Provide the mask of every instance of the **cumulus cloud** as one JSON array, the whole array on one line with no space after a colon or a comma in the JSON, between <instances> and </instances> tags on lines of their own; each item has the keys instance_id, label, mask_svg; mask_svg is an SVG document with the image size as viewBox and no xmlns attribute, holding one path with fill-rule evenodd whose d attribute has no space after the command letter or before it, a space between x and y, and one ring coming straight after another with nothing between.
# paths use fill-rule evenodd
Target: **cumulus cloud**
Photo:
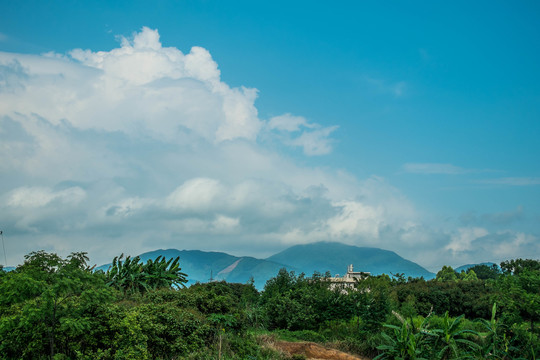
<instances>
[{"instance_id":1,"label":"cumulus cloud","mask_svg":"<svg viewBox=\"0 0 540 360\"><path fill-rule=\"evenodd\" d=\"M307 123L309 122L302 116L295 116L291 114L287 113L282 115L273 117L269 120L268 125L269 129L274 129L291 132L300 131L301 127L313 128L317 125Z\"/></svg>"},{"instance_id":2,"label":"cumulus cloud","mask_svg":"<svg viewBox=\"0 0 540 360\"><path fill-rule=\"evenodd\" d=\"M75 128L87 130L120 131L131 135L150 136L156 139L174 142L181 138L183 132L190 131L207 140L218 142L240 138L255 140L261 126L254 103L257 95L256 90L245 88L231 88L220 80L220 73L208 50L195 46L186 55L176 48L162 47L156 30L143 28L141 32L134 35L132 40L122 39L122 47L108 51L74 50L65 56L41 56L0 53L0 63L17 70L10 75L15 77L23 68L26 81L18 77L24 87L24 97L19 93L4 94L0 109L2 114L28 114L28 104L53 125L59 125L64 121Z\"/></svg>"},{"instance_id":3,"label":"cumulus cloud","mask_svg":"<svg viewBox=\"0 0 540 360\"><path fill-rule=\"evenodd\" d=\"M455 246L460 251L452 252L452 261L456 264L487 261L500 262L504 260L521 257L526 258L534 257L534 254L538 254L540 250L540 238L534 235L525 233L520 231L510 230L489 231L485 229L474 228L461 229L456 237L452 239L451 247Z\"/></svg>"},{"instance_id":4,"label":"cumulus cloud","mask_svg":"<svg viewBox=\"0 0 540 360\"><path fill-rule=\"evenodd\" d=\"M204 178L196 178L186 182L173 191L167 198L166 203L170 208L197 211L207 211L216 204L217 198L224 191L217 180Z\"/></svg>"},{"instance_id":5,"label":"cumulus cloud","mask_svg":"<svg viewBox=\"0 0 540 360\"><path fill-rule=\"evenodd\" d=\"M329 127L315 130L310 132L305 132L295 139L291 141L291 144L297 146L302 147L305 154L308 155L322 155L330 153L333 150L331 145L333 141L329 137L330 134L337 129L337 125L332 127Z\"/></svg>"},{"instance_id":6,"label":"cumulus cloud","mask_svg":"<svg viewBox=\"0 0 540 360\"><path fill-rule=\"evenodd\" d=\"M282 147L299 148L308 156L330 154L336 126L321 126L301 116L286 114L265 120L260 119L255 105L257 89L230 86L221 80L220 69L208 50L195 46L187 52L161 45L158 30L144 28L129 38L121 38L118 48L106 51L74 49L66 54L49 53L42 55L0 53L0 225L6 237L6 249L11 265L21 261L24 254L39 248L67 255L70 251L88 251L94 262L104 263L120 253L136 254L158 248L217 250L258 256L282 249L284 245L329 240L388 248L407 256L421 257L415 247L420 243L427 252L448 245L448 251L472 251L480 233L441 234L424 226L414 207L400 191L380 177L358 179L346 171L306 166L289 157ZM526 234L508 241L531 247L531 238Z\"/></svg>"},{"instance_id":7,"label":"cumulus cloud","mask_svg":"<svg viewBox=\"0 0 540 360\"><path fill-rule=\"evenodd\" d=\"M326 127L313 123L309 123L304 117L292 115L288 113L280 116L273 117L268 121L267 128L279 132L278 136L284 144L295 147L301 147L305 155L311 156L318 155L324 155L329 154L333 149L331 144L335 141L329 137L338 127L336 126ZM293 133L301 133L298 135Z\"/></svg>"},{"instance_id":8,"label":"cumulus cloud","mask_svg":"<svg viewBox=\"0 0 540 360\"><path fill-rule=\"evenodd\" d=\"M382 219L381 209L371 207L356 201L344 201L333 204L336 206L341 208L341 211L335 216L326 221L330 231L334 236L336 238L342 238L347 236L356 235L365 236L371 239L377 239L379 236L379 226Z\"/></svg>"},{"instance_id":9,"label":"cumulus cloud","mask_svg":"<svg viewBox=\"0 0 540 360\"><path fill-rule=\"evenodd\" d=\"M474 228L459 228L456 234L452 235L451 241L446 247L447 250L450 250L454 253L464 252L471 249L472 242L489 234L485 228Z\"/></svg>"}]
</instances>

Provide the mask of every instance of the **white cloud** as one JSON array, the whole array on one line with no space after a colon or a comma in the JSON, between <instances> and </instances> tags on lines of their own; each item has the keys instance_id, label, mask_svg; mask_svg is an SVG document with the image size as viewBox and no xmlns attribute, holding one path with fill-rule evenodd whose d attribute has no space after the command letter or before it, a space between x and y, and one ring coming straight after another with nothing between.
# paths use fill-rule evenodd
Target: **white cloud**
<instances>
[{"instance_id":1,"label":"white cloud","mask_svg":"<svg viewBox=\"0 0 540 360\"><path fill-rule=\"evenodd\" d=\"M310 123L303 117L299 116L295 116L288 113L271 118L268 122L267 127L270 130L276 130L281 132L279 135L282 142L286 145L303 148L304 154L309 156L320 155L326 155L332 151L332 143L335 141L329 137L338 127L337 126L323 127L318 124ZM302 132L295 137L290 133Z\"/></svg>"},{"instance_id":2,"label":"white cloud","mask_svg":"<svg viewBox=\"0 0 540 360\"><path fill-rule=\"evenodd\" d=\"M474 241L485 236L490 233L485 229L476 227L474 228L459 228L457 233L451 237L451 241L446 247L446 249L451 251L454 253L464 252L470 250Z\"/></svg>"},{"instance_id":3,"label":"white cloud","mask_svg":"<svg viewBox=\"0 0 540 360\"><path fill-rule=\"evenodd\" d=\"M447 249L450 252L447 254L448 262L457 265L462 265L468 263L476 263L490 261L497 263L506 260L516 258L535 258L540 251L540 237L509 229L497 231L491 231L481 228L467 228L461 229L452 235L452 239L448 245ZM439 256L443 256L442 252Z\"/></svg>"},{"instance_id":4,"label":"white cloud","mask_svg":"<svg viewBox=\"0 0 540 360\"><path fill-rule=\"evenodd\" d=\"M217 233L229 232L233 230L238 227L240 223L240 219L238 218L229 217L224 215L218 215L213 222L213 227L214 231L219 232Z\"/></svg>"},{"instance_id":5,"label":"white cloud","mask_svg":"<svg viewBox=\"0 0 540 360\"><path fill-rule=\"evenodd\" d=\"M58 201L64 204L77 204L85 198L86 194L84 190L78 187L73 187L59 191L54 191L51 189L43 187L22 187L13 190L8 196L7 205L14 208L25 208L27 209L43 207L54 201Z\"/></svg>"},{"instance_id":6,"label":"white cloud","mask_svg":"<svg viewBox=\"0 0 540 360\"><path fill-rule=\"evenodd\" d=\"M138 197L132 197L128 198L125 198L115 203L109 204L103 208L103 216L113 216L123 218L127 218L135 215L146 207L152 205L152 201L148 199L142 199Z\"/></svg>"},{"instance_id":7,"label":"white cloud","mask_svg":"<svg viewBox=\"0 0 540 360\"><path fill-rule=\"evenodd\" d=\"M170 208L177 209L199 211L207 211L215 206L218 197L223 193L224 189L217 180L205 178L198 178L187 181L170 194L166 199L166 203Z\"/></svg>"},{"instance_id":8,"label":"white cloud","mask_svg":"<svg viewBox=\"0 0 540 360\"><path fill-rule=\"evenodd\" d=\"M526 234L522 232L504 231L497 234L505 239L502 241L497 241L491 245L493 245L493 254L499 259L506 259L520 257L524 257L529 258L529 255L537 254L540 249L540 243L539 238L530 234Z\"/></svg>"},{"instance_id":9,"label":"white cloud","mask_svg":"<svg viewBox=\"0 0 540 360\"><path fill-rule=\"evenodd\" d=\"M24 94L3 94L4 99L0 104L0 113L5 114L19 113L29 115L28 109L32 108L34 113L56 125L64 121L79 129L92 129L110 131L121 131L131 135L150 136L160 140L177 141L187 129L206 139L217 142L242 138L254 141L261 127L254 104L257 94L256 90L244 88L231 88L220 80L220 73L217 66L206 49L195 47L185 56L179 49L160 46L158 31L144 28L130 40L123 39L121 47L110 51L72 50L67 57L25 55L6 53L0 53L0 64L20 63L27 77Z\"/></svg>"},{"instance_id":10,"label":"white cloud","mask_svg":"<svg viewBox=\"0 0 540 360\"><path fill-rule=\"evenodd\" d=\"M364 236L370 239L378 240L380 226L383 219L383 214L381 209L371 207L356 201L344 201L333 204L333 205L342 209L335 217L328 219L327 224L329 228L329 232L336 238L339 238L351 236Z\"/></svg>"},{"instance_id":11,"label":"white cloud","mask_svg":"<svg viewBox=\"0 0 540 360\"><path fill-rule=\"evenodd\" d=\"M291 145L292 144L303 148L304 154L312 156L315 155L324 155L329 153L333 150L331 145L333 140L328 138L330 134L337 129L337 126L324 128L302 133L299 137L291 141Z\"/></svg>"},{"instance_id":12,"label":"white cloud","mask_svg":"<svg viewBox=\"0 0 540 360\"><path fill-rule=\"evenodd\" d=\"M290 244L327 240L342 241L352 244L378 246L420 258L425 252L414 250L420 242L426 251L446 245L450 236L422 225L415 208L398 189L376 176L361 180L342 170L306 166L283 154L282 145L301 148L307 156L329 154L332 150L335 127L315 124L300 116L286 114L263 121L259 119L255 104L257 89L230 86L222 81L219 67L205 48L193 47L188 53L160 44L158 31L144 28L129 39L122 38L120 47L108 51L74 50L65 55L51 53L41 56L0 52L0 217L11 264L22 261L23 255L33 250L44 249L66 255L71 251L89 251L92 260L102 264L121 252L135 254L158 248L174 248L234 251L248 255L268 254ZM473 251L475 240L459 233L448 250ZM458 171L444 166L437 171Z\"/></svg>"},{"instance_id":13,"label":"white cloud","mask_svg":"<svg viewBox=\"0 0 540 360\"><path fill-rule=\"evenodd\" d=\"M301 116L295 116L291 114L287 113L279 116L273 117L269 120L268 125L269 129L274 129L291 132L300 131L302 127L312 128L316 125L309 124L305 118Z\"/></svg>"}]
</instances>

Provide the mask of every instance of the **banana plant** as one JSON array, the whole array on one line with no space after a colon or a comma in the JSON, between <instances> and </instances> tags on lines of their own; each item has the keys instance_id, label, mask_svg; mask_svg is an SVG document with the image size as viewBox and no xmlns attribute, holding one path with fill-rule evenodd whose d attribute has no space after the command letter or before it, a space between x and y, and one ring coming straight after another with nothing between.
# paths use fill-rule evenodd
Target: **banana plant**
<instances>
[{"instance_id":1,"label":"banana plant","mask_svg":"<svg viewBox=\"0 0 540 360\"><path fill-rule=\"evenodd\" d=\"M125 295L127 293L143 292L156 289L185 286L187 275L181 272L179 264L179 257L167 260L160 255L156 260L148 260L144 265L138 256L132 258L128 255L124 260L123 255L114 258L111 266L106 273L108 280L108 285L123 291Z\"/></svg>"},{"instance_id":2,"label":"banana plant","mask_svg":"<svg viewBox=\"0 0 540 360\"><path fill-rule=\"evenodd\" d=\"M427 320L429 316L425 318L419 327L415 326L413 319L407 320L398 313L392 310L395 317L401 322L402 326L397 326L389 324L383 326L392 330L392 334L389 335L383 331L382 336L386 343L376 348L383 352L372 360L394 359L399 360L427 360L427 354L429 338L436 335L429 331Z\"/></svg>"},{"instance_id":3,"label":"banana plant","mask_svg":"<svg viewBox=\"0 0 540 360\"><path fill-rule=\"evenodd\" d=\"M442 360L451 359L465 359L471 351L479 350L480 346L474 342L466 338L464 334L470 334L478 336L478 333L469 329L461 329L461 324L464 318L464 314L452 320L449 316L449 312L447 310L443 318L442 328L438 328L431 330L433 334L437 335L436 342L434 347L437 348L442 345L442 349L437 354L437 358Z\"/></svg>"},{"instance_id":4,"label":"banana plant","mask_svg":"<svg viewBox=\"0 0 540 360\"><path fill-rule=\"evenodd\" d=\"M488 359L509 359L509 351L511 346L510 342L510 338L506 336L507 327L496 318L497 303L494 303L492 309L492 315L490 320L480 319L478 320L487 332L481 334L484 341L484 345L480 350L478 354L479 358Z\"/></svg>"},{"instance_id":5,"label":"banana plant","mask_svg":"<svg viewBox=\"0 0 540 360\"><path fill-rule=\"evenodd\" d=\"M124 254L121 255L114 258L111 266L106 273L108 280L108 285L123 291L125 294L136 292L143 288L142 265L138 256L133 258L127 256L123 261Z\"/></svg>"},{"instance_id":6,"label":"banana plant","mask_svg":"<svg viewBox=\"0 0 540 360\"><path fill-rule=\"evenodd\" d=\"M184 287L187 280L187 274L183 273L179 265L179 257L167 259L159 255L154 261L150 259L142 267L142 271L144 278L144 286L148 289L154 289L170 287Z\"/></svg>"}]
</instances>

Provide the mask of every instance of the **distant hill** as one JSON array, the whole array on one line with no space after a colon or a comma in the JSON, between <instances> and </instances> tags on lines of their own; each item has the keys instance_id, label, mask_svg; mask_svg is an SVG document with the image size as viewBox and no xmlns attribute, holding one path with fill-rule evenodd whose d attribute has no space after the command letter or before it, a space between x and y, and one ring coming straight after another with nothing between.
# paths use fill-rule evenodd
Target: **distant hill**
<instances>
[{"instance_id":1,"label":"distant hill","mask_svg":"<svg viewBox=\"0 0 540 360\"><path fill-rule=\"evenodd\" d=\"M407 276L418 277L422 276L426 279L432 279L435 275L419 265L401 257L394 252L377 248L353 246L335 242L319 242L310 244L293 246L285 250L266 259L272 261L280 263L291 264L305 274L310 275L317 271L323 274L328 270L333 275L337 274L344 275L347 269L347 265L353 264L355 271L362 271L369 272L373 275L396 273L403 273Z\"/></svg>"},{"instance_id":2,"label":"distant hill","mask_svg":"<svg viewBox=\"0 0 540 360\"><path fill-rule=\"evenodd\" d=\"M182 271L188 275L188 286L197 282L207 282L211 279L231 282L246 283L253 278L254 284L258 289L262 290L267 280L276 276L281 267L298 274L303 272L310 277L315 271L325 274L327 270L333 275L339 274L344 275L349 264L353 264L355 271L362 271L369 272L374 275L396 273L403 273L407 276L418 277L422 276L426 279L432 279L435 275L414 262L405 259L393 252L376 248L352 246L334 242L321 242L312 244L293 246L266 259L258 259L251 257L237 257L221 252L209 252L197 250L190 250L162 249L140 254L142 262L162 256L168 259L179 256ZM110 267L110 263L97 268L105 271Z\"/></svg>"},{"instance_id":3,"label":"distant hill","mask_svg":"<svg viewBox=\"0 0 540 360\"><path fill-rule=\"evenodd\" d=\"M271 261L258 259L251 257L237 257L221 252L208 252L197 250L192 250L160 249L139 255L143 262L162 256L168 259L173 258L180 257L180 263L181 271L188 275L188 286L197 282L208 282L211 278L215 280L225 280L229 282L247 283L252 277L255 285L258 289L263 289L267 280L275 276L281 268L287 268L288 271L296 270L289 266ZM97 268L105 271L109 268L110 264L106 264Z\"/></svg>"},{"instance_id":4,"label":"distant hill","mask_svg":"<svg viewBox=\"0 0 540 360\"><path fill-rule=\"evenodd\" d=\"M475 266L480 265L486 265L490 267L493 265L497 265L498 266L497 264L490 262L483 262L483 263L463 265L454 269L456 272L460 273L462 270L466 272L469 269Z\"/></svg>"}]
</instances>

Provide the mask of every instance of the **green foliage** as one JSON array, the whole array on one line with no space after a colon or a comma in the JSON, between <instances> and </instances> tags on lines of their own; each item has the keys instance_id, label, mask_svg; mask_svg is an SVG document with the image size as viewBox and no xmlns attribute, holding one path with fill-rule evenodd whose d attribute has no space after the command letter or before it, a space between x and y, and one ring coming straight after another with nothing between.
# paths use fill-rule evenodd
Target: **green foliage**
<instances>
[{"instance_id":1,"label":"green foliage","mask_svg":"<svg viewBox=\"0 0 540 360\"><path fill-rule=\"evenodd\" d=\"M443 266L441 270L436 274L436 280L439 281L455 281L458 279L458 275L451 266Z\"/></svg>"},{"instance_id":2,"label":"green foliage","mask_svg":"<svg viewBox=\"0 0 540 360\"><path fill-rule=\"evenodd\" d=\"M483 341L483 345L478 355L486 359L504 359L509 357L508 350L509 350L510 340L507 336L506 331L506 326L498 320L496 318L496 303L493 303L491 320L479 319L485 331L482 335Z\"/></svg>"},{"instance_id":3,"label":"green foliage","mask_svg":"<svg viewBox=\"0 0 540 360\"><path fill-rule=\"evenodd\" d=\"M491 306L493 302L493 298L497 296L497 288L492 284L480 280L472 281L428 281L421 280L402 284L395 285L393 291L396 302L407 308L401 310L408 315L427 315L431 310L437 314L444 314L447 310L451 316L458 316L463 314L468 318L488 318L490 315Z\"/></svg>"},{"instance_id":4,"label":"green foliage","mask_svg":"<svg viewBox=\"0 0 540 360\"><path fill-rule=\"evenodd\" d=\"M390 311L390 303L389 294L391 282L389 276L380 276L378 277L371 277L357 283L356 291L352 291L348 294L355 306L355 314L362 320L361 325L362 329L366 331L376 331L380 329Z\"/></svg>"},{"instance_id":5,"label":"green foliage","mask_svg":"<svg viewBox=\"0 0 540 360\"><path fill-rule=\"evenodd\" d=\"M385 324L386 328L390 329L391 333L382 333L385 343L377 348L382 352L374 359L461 359L470 358L480 349L480 345L473 341L478 339L478 335L474 330L463 328L464 315L452 319L447 312L442 318L430 315L426 318L411 318L407 319L395 312L394 313L401 325Z\"/></svg>"},{"instance_id":6,"label":"green foliage","mask_svg":"<svg viewBox=\"0 0 540 360\"><path fill-rule=\"evenodd\" d=\"M321 324L328 320L349 319L355 311L353 299L342 292L338 289L334 291L330 290L327 278L316 274L311 278L305 278L303 274L299 276L282 269L275 278L268 281L261 297L261 301L268 328L273 329L304 330L317 330Z\"/></svg>"},{"instance_id":7,"label":"green foliage","mask_svg":"<svg viewBox=\"0 0 540 360\"><path fill-rule=\"evenodd\" d=\"M524 259L514 259L505 261L500 264L502 270L504 274L509 274L518 275L524 271L540 271L540 260Z\"/></svg>"},{"instance_id":8,"label":"green foliage","mask_svg":"<svg viewBox=\"0 0 540 360\"><path fill-rule=\"evenodd\" d=\"M447 311L442 319L442 326L431 330L430 334L436 335L436 339L433 348L437 350L436 359L454 359L462 357L463 353L468 353L481 348L478 344L470 340L471 339L467 335L472 334L478 337L478 333L470 329L463 329L461 326L464 319L464 314L454 319L451 319Z\"/></svg>"},{"instance_id":9,"label":"green foliage","mask_svg":"<svg viewBox=\"0 0 540 360\"><path fill-rule=\"evenodd\" d=\"M482 264L480 265L476 265L468 269L474 271L477 276L478 279L485 280L489 279L494 280L497 278L500 273L500 271L497 265L495 263L491 266L485 265L486 264Z\"/></svg>"},{"instance_id":10,"label":"green foliage","mask_svg":"<svg viewBox=\"0 0 540 360\"><path fill-rule=\"evenodd\" d=\"M474 270L470 269L466 272L464 270L458 275L459 279L459 280L466 281L473 281L478 280L478 278Z\"/></svg>"},{"instance_id":11,"label":"green foliage","mask_svg":"<svg viewBox=\"0 0 540 360\"><path fill-rule=\"evenodd\" d=\"M0 336L3 340L0 344L0 352L6 358L35 358L37 354L47 354L52 358L59 352L67 353L73 356L77 347L81 347L80 340L91 327L93 317L103 303L113 299L113 292L105 286L105 279L102 275L92 273L86 262L87 258L85 253L74 253L64 260L55 254L40 251L31 253L25 257L25 263L3 277L0 283L0 291L2 295L0 301Z\"/></svg>"},{"instance_id":12,"label":"green foliage","mask_svg":"<svg viewBox=\"0 0 540 360\"><path fill-rule=\"evenodd\" d=\"M516 267L512 276L508 272L498 280L498 285L501 291L500 301L507 312L520 317L526 321L529 321L531 332L535 332L535 322L540 321L540 270L534 270L536 267L527 268L522 266L518 271Z\"/></svg>"},{"instance_id":13,"label":"green foliage","mask_svg":"<svg viewBox=\"0 0 540 360\"><path fill-rule=\"evenodd\" d=\"M187 275L181 272L179 264L179 257L167 260L160 256L154 260L148 260L145 264L141 263L139 256L132 258L129 256L123 260L123 254L119 257L115 257L110 268L107 270L106 275L108 279L108 285L112 286L124 292L124 294L137 292L141 293L162 288L169 288L175 286L185 286Z\"/></svg>"},{"instance_id":14,"label":"green foliage","mask_svg":"<svg viewBox=\"0 0 540 360\"><path fill-rule=\"evenodd\" d=\"M428 331L428 324L425 318L418 327L411 317L409 321L396 312L394 314L401 324L401 326L386 324L383 326L391 330L391 334L382 333L385 344L376 347L383 352L373 360L382 359L414 359L421 360L426 358L428 346L428 336L434 336L433 333Z\"/></svg>"},{"instance_id":15,"label":"green foliage","mask_svg":"<svg viewBox=\"0 0 540 360\"><path fill-rule=\"evenodd\" d=\"M203 348L212 340L213 336L212 319L206 319L195 311L179 308L170 303L158 304L149 303L139 307L141 329L147 338L147 346L148 350L154 357L163 358L171 358L174 356L185 355L198 349Z\"/></svg>"},{"instance_id":16,"label":"green foliage","mask_svg":"<svg viewBox=\"0 0 540 360\"><path fill-rule=\"evenodd\" d=\"M261 345L261 329L267 327L289 341L311 341L332 344L340 349L382 359L534 359L540 352L540 342L537 332L540 310L540 272L533 261L513 261L506 264L504 273L488 280L474 279L475 269L453 279L447 267L438 280L406 279L402 275L370 277L357 283L354 289L331 290L328 277L316 273L310 278L283 270L266 284L265 291L260 294L251 283L237 284L214 282L183 287L186 275L180 272L178 259L158 259L142 264L138 258L116 257L108 274L93 270L85 253L74 253L64 259L55 254L40 251L27 254L24 264L9 272L0 271L0 359L280 359L280 355Z\"/></svg>"}]
</instances>

